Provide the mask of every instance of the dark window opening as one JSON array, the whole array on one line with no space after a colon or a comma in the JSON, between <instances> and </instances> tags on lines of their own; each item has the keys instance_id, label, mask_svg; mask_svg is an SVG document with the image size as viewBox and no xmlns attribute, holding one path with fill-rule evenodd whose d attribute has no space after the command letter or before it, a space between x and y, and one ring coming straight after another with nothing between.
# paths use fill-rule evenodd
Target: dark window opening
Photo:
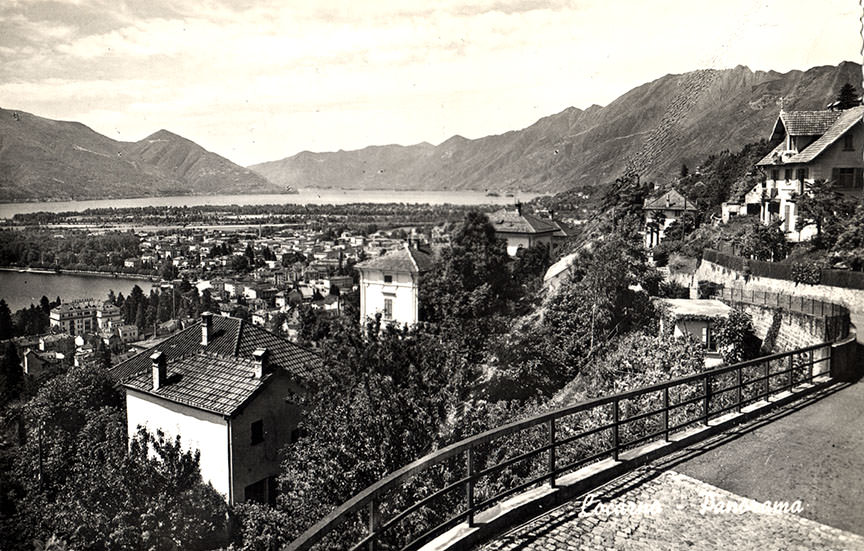
<instances>
[{"instance_id":1,"label":"dark window opening","mask_svg":"<svg viewBox=\"0 0 864 551\"><path fill-rule=\"evenodd\" d=\"M787 180L792 180L794 176L794 170L790 168L786 168L784 172L784 179Z\"/></svg>"},{"instance_id":2,"label":"dark window opening","mask_svg":"<svg viewBox=\"0 0 864 551\"><path fill-rule=\"evenodd\" d=\"M854 151L854 146L853 135L847 133L843 139L843 151Z\"/></svg>"},{"instance_id":3,"label":"dark window opening","mask_svg":"<svg viewBox=\"0 0 864 551\"><path fill-rule=\"evenodd\" d=\"M264 433L263 420L259 420L251 423L251 444L254 445L258 444L264 441Z\"/></svg>"},{"instance_id":4,"label":"dark window opening","mask_svg":"<svg viewBox=\"0 0 864 551\"><path fill-rule=\"evenodd\" d=\"M278 483L276 476L271 476L258 481L245 487L244 492L244 500L275 505Z\"/></svg>"},{"instance_id":5,"label":"dark window opening","mask_svg":"<svg viewBox=\"0 0 864 551\"><path fill-rule=\"evenodd\" d=\"M843 189L861 189L864 185L864 178L862 178L862 169L858 168L845 167L841 168L836 168L832 169L832 179L838 188Z\"/></svg>"},{"instance_id":6,"label":"dark window opening","mask_svg":"<svg viewBox=\"0 0 864 551\"><path fill-rule=\"evenodd\" d=\"M771 172L771 179L775 181L777 181L779 178L779 169L772 169Z\"/></svg>"},{"instance_id":7,"label":"dark window opening","mask_svg":"<svg viewBox=\"0 0 864 551\"><path fill-rule=\"evenodd\" d=\"M392 283L393 279L393 276L391 275L384 275L384 282L387 283Z\"/></svg>"}]
</instances>

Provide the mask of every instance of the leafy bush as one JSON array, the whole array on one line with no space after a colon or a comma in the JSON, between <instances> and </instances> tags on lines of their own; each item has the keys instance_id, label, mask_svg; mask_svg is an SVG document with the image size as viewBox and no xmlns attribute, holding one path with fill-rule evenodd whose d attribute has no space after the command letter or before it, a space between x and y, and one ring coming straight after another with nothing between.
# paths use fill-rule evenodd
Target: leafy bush
<instances>
[{"instance_id":1,"label":"leafy bush","mask_svg":"<svg viewBox=\"0 0 864 551\"><path fill-rule=\"evenodd\" d=\"M797 283L811 284L815 285L820 283L822 267L818 263L812 262L806 263L796 263L792 265L792 280Z\"/></svg>"},{"instance_id":2,"label":"leafy bush","mask_svg":"<svg viewBox=\"0 0 864 551\"><path fill-rule=\"evenodd\" d=\"M731 364L736 363L757 357L761 343L755 334L750 316L741 310L733 309L727 318L716 323L713 327L713 335L725 364Z\"/></svg>"}]
</instances>

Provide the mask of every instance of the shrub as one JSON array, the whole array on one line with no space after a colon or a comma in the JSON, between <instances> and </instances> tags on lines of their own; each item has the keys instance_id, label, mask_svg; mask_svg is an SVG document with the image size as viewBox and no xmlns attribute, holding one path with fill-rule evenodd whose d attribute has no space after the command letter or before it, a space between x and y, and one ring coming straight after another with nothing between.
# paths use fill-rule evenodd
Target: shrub
<instances>
[{"instance_id":1,"label":"shrub","mask_svg":"<svg viewBox=\"0 0 864 551\"><path fill-rule=\"evenodd\" d=\"M822 268L818 263L812 262L805 263L796 263L792 265L791 272L792 280L797 283L801 283L815 285L820 283L821 279L821 274Z\"/></svg>"},{"instance_id":2,"label":"shrub","mask_svg":"<svg viewBox=\"0 0 864 551\"><path fill-rule=\"evenodd\" d=\"M727 318L718 322L714 326L714 337L724 362L729 365L757 357L759 348L761 344L755 334L750 316L741 310L733 309Z\"/></svg>"}]
</instances>

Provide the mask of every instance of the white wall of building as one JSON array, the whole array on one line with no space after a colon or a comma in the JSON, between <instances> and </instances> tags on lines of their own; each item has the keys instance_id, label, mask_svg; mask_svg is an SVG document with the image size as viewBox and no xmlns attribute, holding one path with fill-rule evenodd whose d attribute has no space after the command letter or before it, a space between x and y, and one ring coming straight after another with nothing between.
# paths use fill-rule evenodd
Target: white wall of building
<instances>
[{"instance_id":1,"label":"white wall of building","mask_svg":"<svg viewBox=\"0 0 864 551\"><path fill-rule=\"evenodd\" d=\"M506 240L508 255L515 256L520 248L529 248L538 243L542 243L551 247L552 243L552 234L535 235L529 234L511 234L499 233L498 235Z\"/></svg>"},{"instance_id":2,"label":"white wall of building","mask_svg":"<svg viewBox=\"0 0 864 551\"><path fill-rule=\"evenodd\" d=\"M384 272L380 270L373 270L364 268L361 273L360 291L361 307L361 324L378 313L382 313L382 321L388 321L403 324L413 325L418 322L419 304L418 292L419 288L419 275L406 272ZM391 300L392 308L392 316L389 321L384 316L386 300ZM385 274L392 277L392 282L385 282Z\"/></svg>"},{"instance_id":3,"label":"white wall of building","mask_svg":"<svg viewBox=\"0 0 864 551\"><path fill-rule=\"evenodd\" d=\"M135 434L139 425L146 427L151 432L161 429L171 440L179 434L184 449L197 449L201 451L200 464L202 479L210 484L228 500L230 483L228 421L221 416L181 405L126 388L126 399L128 431L130 436Z\"/></svg>"}]
</instances>

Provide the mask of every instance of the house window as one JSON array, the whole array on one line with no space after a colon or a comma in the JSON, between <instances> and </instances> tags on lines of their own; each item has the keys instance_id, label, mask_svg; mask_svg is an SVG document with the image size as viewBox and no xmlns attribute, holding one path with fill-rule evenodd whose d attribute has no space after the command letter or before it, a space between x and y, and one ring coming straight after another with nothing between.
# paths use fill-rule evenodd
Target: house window
<instances>
[{"instance_id":1,"label":"house window","mask_svg":"<svg viewBox=\"0 0 864 551\"><path fill-rule=\"evenodd\" d=\"M260 443L264 441L264 433L263 420L257 420L251 424L251 445L255 445Z\"/></svg>"},{"instance_id":2,"label":"house window","mask_svg":"<svg viewBox=\"0 0 864 551\"><path fill-rule=\"evenodd\" d=\"M861 169L849 168L832 168L832 179L839 189L859 189L862 187L861 174Z\"/></svg>"},{"instance_id":3,"label":"house window","mask_svg":"<svg viewBox=\"0 0 864 551\"><path fill-rule=\"evenodd\" d=\"M798 193L803 195L805 188L805 180L808 178L809 172L807 168L801 168L797 170L797 179L799 182L799 188Z\"/></svg>"},{"instance_id":4,"label":"house window","mask_svg":"<svg viewBox=\"0 0 864 551\"><path fill-rule=\"evenodd\" d=\"M793 179L794 175L794 170L790 168L786 168L784 172L784 179L788 181Z\"/></svg>"},{"instance_id":5,"label":"house window","mask_svg":"<svg viewBox=\"0 0 864 551\"><path fill-rule=\"evenodd\" d=\"M393 279L393 276L389 274L385 274L384 277L384 282L387 283L392 283Z\"/></svg>"},{"instance_id":6,"label":"house window","mask_svg":"<svg viewBox=\"0 0 864 551\"><path fill-rule=\"evenodd\" d=\"M391 320L393 315L393 303L392 299L386 298L384 300L384 309L383 316L385 320Z\"/></svg>"},{"instance_id":7,"label":"house window","mask_svg":"<svg viewBox=\"0 0 864 551\"><path fill-rule=\"evenodd\" d=\"M778 179L779 181L779 169L772 169L771 172L771 179L776 182Z\"/></svg>"},{"instance_id":8,"label":"house window","mask_svg":"<svg viewBox=\"0 0 864 551\"><path fill-rule=\"evenodd\" d=\"M713 337L712 331L711 322L706 322L706 325L702 329L702 339L703 343L708 351L716 351L717 347L716 343Z\"/></svg>"},{"instance_id":9,"label":"house window","mask_svg":"<svg viewBox=\"0 0 864 551\"><path fill-rule=\"evenodd\" d=\"M843 139L843 151L854 151L854 147L853 136L851 133L847 133Z\"/></svg>"},{"instance_id":10,"label":"house window","mask_svg":"<svg viewBox=\"0 0 864 551\"><path fill-rule=\"evenodd\" d=\"M276 498L276 492L278 483L276 477L272 476L249 485L244 488L244 501L254 501L260 503L264 503L275 504Z\"/></svg>"}]
</instances>

